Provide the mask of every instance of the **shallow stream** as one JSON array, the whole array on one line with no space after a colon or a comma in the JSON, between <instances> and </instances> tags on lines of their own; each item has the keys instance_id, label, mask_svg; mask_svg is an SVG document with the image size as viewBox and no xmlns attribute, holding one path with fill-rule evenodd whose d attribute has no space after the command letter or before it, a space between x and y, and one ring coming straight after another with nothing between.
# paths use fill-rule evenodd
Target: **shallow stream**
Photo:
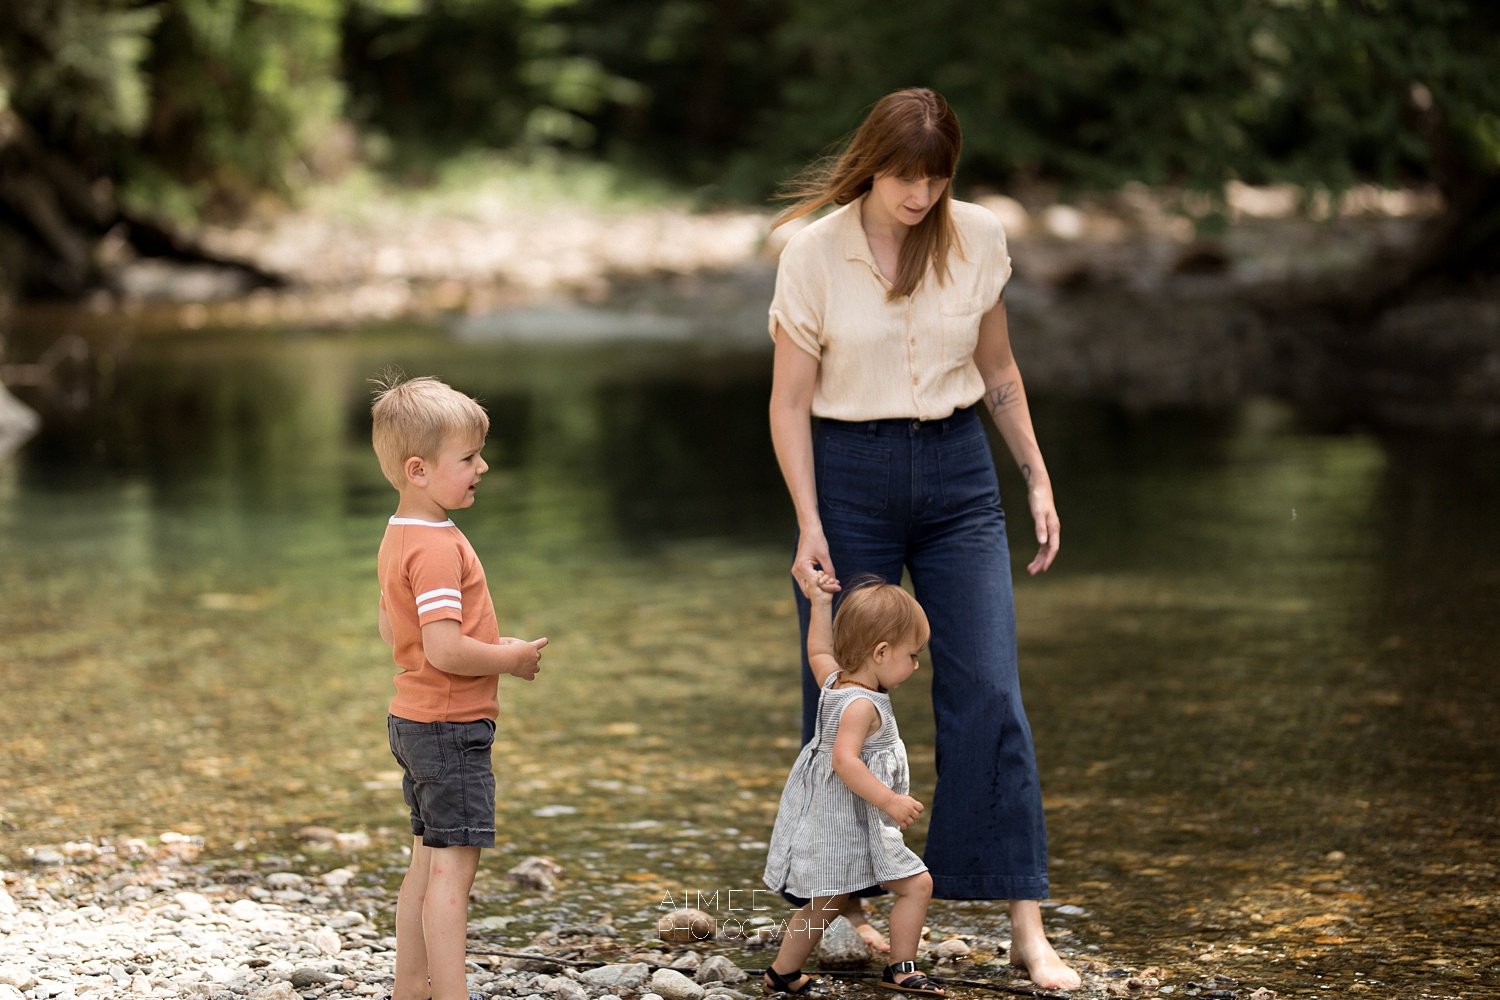
<instances>
[{"instance_id":1,"label":"shallow stream","mask_svg":"<svg viewBox=\"0 0 1500 1000\"><path fill-rule=\"evenodd\" d=\"M369 832L364 870L399 871L404 812L382 721L393 669L375 628L374 552L395 499L368 446L368 377L388 365L442 376L486 402L494 421L478 503L456 517L484 560L504 633L553 639L535 684L504 679L496 754L501 842L483 864L478 913L513 918L499 938L519 947L541 929L608 913L628 932L646 936L666 897L740 918L757 881L780 784L797 748L796 628L787 574L792 518L765 432L769 355L690 343L472 344L424 328L350 334L208 333L95 343L86 405L49 408L47 428L0 470L0 868L26 865L27 847L173 830L205 837L208 853L291 857L304 824ZM1041 399L1034 406L1065 526L1061 558L1043 579L1026 578L1030 527L1015 474L1001 473L1012 510L1024 686L1039 751L1051 833L1054 937L1071 954L1170 970L1178 983L1204 968L1285 993L1477 997L1500 986L1500 699L1494 679L1500 628L1500 451L1493 441L1317 429L1270 402L1239 403L1217 411L1134 414L1102 402ZM924 690L913 682L896 696L920 800L931 800L933 733ZM549 854L566 868L565 886L550 898L515 889L501 874L527 854ZM931 922L956 929L996 927L1001 905L936 903ZM47 342L41 329L20 332L12 348Z\"/></svg>"}]
</instances>

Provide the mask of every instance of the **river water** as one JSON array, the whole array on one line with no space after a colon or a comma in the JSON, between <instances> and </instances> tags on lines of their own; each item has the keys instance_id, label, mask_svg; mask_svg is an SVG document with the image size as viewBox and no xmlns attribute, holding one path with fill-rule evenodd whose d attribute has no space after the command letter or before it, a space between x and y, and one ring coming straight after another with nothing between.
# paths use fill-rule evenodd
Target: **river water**
<instances>
[{"instance_id":1,"label":"river water","mask_svg":"<svg viewBox=\"0 0 1500 1000\"><path fill-rule=\"evenodd\" d=\"M553 639L535 684L504 679L497 743L500 843L483 864L478 912L511 917L513 945L558 922L612 913L618 926L647 935L664 900L696 902L734 919L757 881L780 784L797 749L796 627L787 574L792 517L766 436L767 352L697 343L469 344L430 329L387 328L348 334L217 333L99 341L83 407L50 406L46 430L0 467L0 867L24 865L28 846L174 830L204 837L210 854L290 856L303 824L369 832L363 868L399 872L404 812L382 725L392 669L376 630L375 548L395 500L368 447L368 377L388 365L441 376L485 401L493 420L479 502L456 517L484 560L504 633ZM1134 414L1103 402L1041 398L1034 410L1064 519L1063 551L1052 573L1027 579L1029 518L1012 503L1024 689L1037 740L1050 824L1054 895L1048 926L1067 953L1134 967L1158 965L1178 984L1208 970L1287 993L1478 997L1500 986L1495 926L1500 925L1500 700L1493 677L1500 630L1500 447L1491 441L1310 426L1274 402L1236 401L1214 411ZM920 675L896 695L919 800L931 799L932 724ZM546 899L510 887L501 874L527 854L550 854L568 870L564 889ZM953 928L997 926L1003 907L937 902L930 921ZM1021 499L1014 472L1002 470L1002 493Z\"/></svg>"}]
</instances>

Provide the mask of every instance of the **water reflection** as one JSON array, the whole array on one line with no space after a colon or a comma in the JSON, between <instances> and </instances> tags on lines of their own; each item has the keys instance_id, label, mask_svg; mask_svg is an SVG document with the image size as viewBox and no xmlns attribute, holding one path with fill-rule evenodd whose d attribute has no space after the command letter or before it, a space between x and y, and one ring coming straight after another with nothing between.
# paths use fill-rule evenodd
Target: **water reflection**
<instances>
[{"instance_id":1,"label":"water reflection","mask_svg":"<svg viewBox=\"0 0 1500 1000\"><path fill-rule=\"evenodd\" d=\"M304 822L400 831L403 817L378 719L389 694L388 654L374 633L374 548L394 499L368 447L368 376L390 364L442 375L486 401L493 419L481 500L460 518L485 560L503 630L554 637L543 681L505 686L499 743L501 841L480 884L486 908L523 915L509 934L518 943L565 911L613 911L622 926L645 931L664 892L752 887L796 733L795 632L786 573L791 516L764 430L769 358L676 345L477 348L417 330L352 336L200 337L116 345L93 409L53 419L0 476L0 674L9 696L0 707L0 853L85 835L202 832L216 849L279 847ZM1494 443L1310 432L1274 405L1138 417L1104 405L1052 401L1037 411L1065 523L1063 561L1046 578L1018 580L1026 688L1048 794L1057 896L1087 913L1048 911L1060 941L1136 964L1222 971L1291 991L1329 987L1466 995L1498 983L1487 929L1497 922L1497 699L1490 678L1500 593L1500 461ZM553 853L570 871L566 890L535 909L496 874L526 853ZM923 690L898 692L919 797L930 796L932 731ZM945 925L993 926L1000 910L987 904L940 904ZM1030 558L1029 523L1017 510L1011 525L1018 563ZM389 833L364 864L396 865L400 832ZM1007 470L1004 494L1023 495Z\"/></svg>"}]
</instances>

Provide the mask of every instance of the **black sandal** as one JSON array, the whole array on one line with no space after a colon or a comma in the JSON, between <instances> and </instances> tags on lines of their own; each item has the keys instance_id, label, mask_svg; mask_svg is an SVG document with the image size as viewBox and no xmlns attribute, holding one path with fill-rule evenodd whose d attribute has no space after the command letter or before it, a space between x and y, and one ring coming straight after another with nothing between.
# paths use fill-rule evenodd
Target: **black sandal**
<instances>
[{"instance_id":1,"label":"black sandal","mask_svg":"<svg viewBox=\"0 0 1500 1000\"><path fill-rule=\"evenodd\" d=\"M908 960L886 966L879 985L883 988L893 990L935 997L947 997L946 993L924 975L916 972L916 965L914 961ZM894 976L903 973L916 973L898 982Z\"/></svg>"},{"instance_id":2,"label":"black sandal","mask_svg":"<svg viewBox=\"0 0 1500 1000\"><path fill-rule=\"evenodd\" d=\"M778 993L784 993L795 996L813 997L825 995L819 990L815 989L816 980L809 976L805 976L800 968L785 974L777 972L774 967L768 966L764 971L763 976L771 982L765 986L768 990ZM794 982L799 978L807 978L800 988L793 989L790 983Z\"/></svg>"}]
</instances>

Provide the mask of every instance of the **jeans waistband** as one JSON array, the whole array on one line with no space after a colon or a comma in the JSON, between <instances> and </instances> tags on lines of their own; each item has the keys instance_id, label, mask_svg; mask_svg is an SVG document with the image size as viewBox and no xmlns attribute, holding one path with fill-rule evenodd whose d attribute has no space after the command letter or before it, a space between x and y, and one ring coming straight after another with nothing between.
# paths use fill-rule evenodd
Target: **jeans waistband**
<instances>
[{"instance_id":1,"label":"jeans waistband","mask_svg":"<svg viewBox=\"0 0 1500 1000\"><path fill-rule=\"evenodd\" d=\"M967 429L978 421L979 414L976 406L971 405L957 410L947 417L927 421L909 418L880 419L863 421L846 421L820 417L819 426L845 433L863 434L870 436L934 434L939 435Z\"/></svg>"}]
</instances>

